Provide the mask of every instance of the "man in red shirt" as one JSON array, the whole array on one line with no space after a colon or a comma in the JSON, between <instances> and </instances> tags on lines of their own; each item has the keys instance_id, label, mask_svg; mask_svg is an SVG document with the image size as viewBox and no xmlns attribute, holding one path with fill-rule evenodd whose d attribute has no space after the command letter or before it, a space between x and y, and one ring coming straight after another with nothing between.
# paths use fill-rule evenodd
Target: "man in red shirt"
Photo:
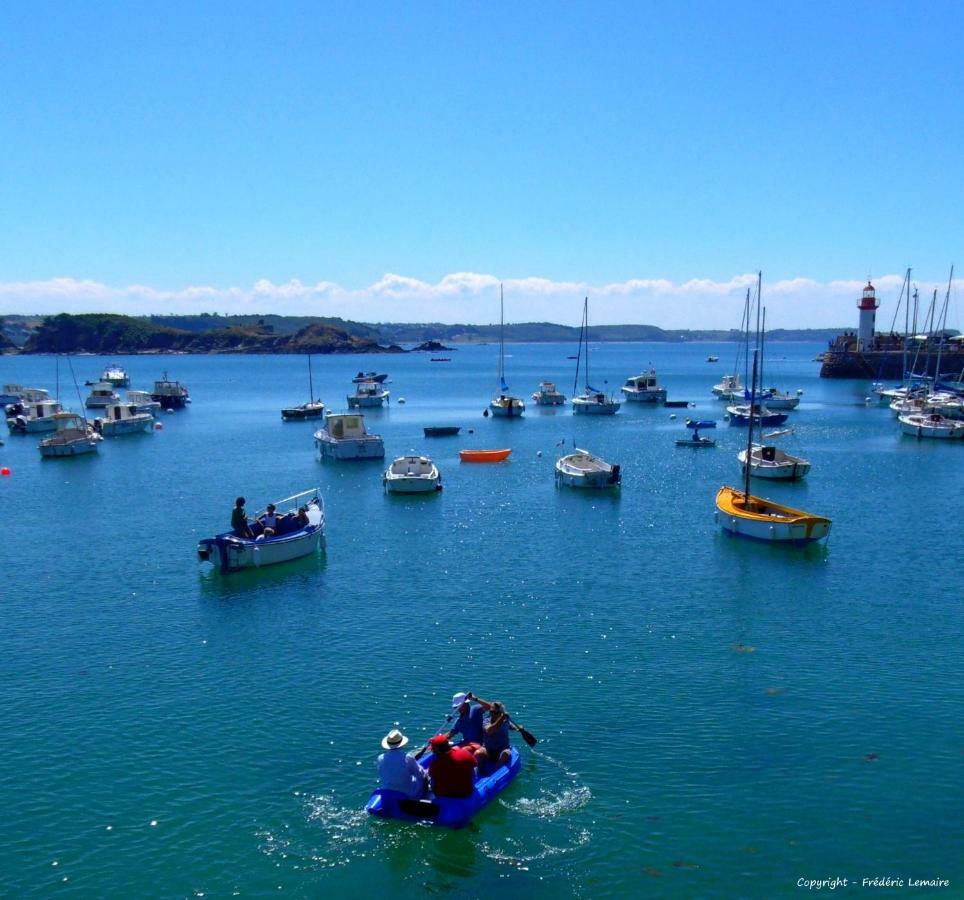
<instances>
[{"instance_id":1,"label":"man in red shirt","mask_svg":"<svg viewBox=\"0 0 964 900\"><path fill-rule=\"evenodd\" d=\"M474 754L461 747L451 745L446 735L438 734L429 741L434 756L428 770L434 794L441 797L467 797L472 793L474 781L474 771L478 763Z\"/></svg>"}]
</instances>

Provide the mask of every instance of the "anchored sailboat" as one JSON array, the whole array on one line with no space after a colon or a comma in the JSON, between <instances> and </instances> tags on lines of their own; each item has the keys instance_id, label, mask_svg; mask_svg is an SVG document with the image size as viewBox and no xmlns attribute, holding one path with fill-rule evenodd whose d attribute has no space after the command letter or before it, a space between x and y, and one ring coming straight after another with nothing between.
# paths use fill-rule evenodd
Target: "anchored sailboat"
<instances>
[{"instance_id":1,"label":"anchored sailboat","mask_svg":"<svg viewBox=\"0 0 964 900\"><path fill-rule=\"evenodd\" d=\"M504 353L504 300L502 287L500 284L500 338L499 361L499 395L490 402L489 407L495 416L514 418L521 417L525 411L525 402L519 398L513 397L508 394L509 388L505 380Z\"/></svg>"},{"instance_id":2,"label":"anchored sailboat","mask_svg":"<svg viewBox=\"0 0 964 900\"><path fill-rule=\"evenodd\" d=\"M309 386L309 402L295 407L282 408L281 413L283 420L303 420L319 418L323 415L325 407L323 403L319 400L315 401L313 393L313 381L311 361L311 356L309 353L307 359L308 364Z\"/></svg>"},{"instance_id":3,"label":"anchored sailboat","mask_svg":"<svg viewBox=\"0 0 964 900\"><path fill-rule=\"evenodd\" d=\"M584 301L584 307L577 362L572 401L574 414L613 415L619 411L620 401L592 387L590 383L588 337L588 296ZM575 396L578 389L580 366L584 346L585 348L585 384L582 394Z\"/></svg>"}]
</instances>

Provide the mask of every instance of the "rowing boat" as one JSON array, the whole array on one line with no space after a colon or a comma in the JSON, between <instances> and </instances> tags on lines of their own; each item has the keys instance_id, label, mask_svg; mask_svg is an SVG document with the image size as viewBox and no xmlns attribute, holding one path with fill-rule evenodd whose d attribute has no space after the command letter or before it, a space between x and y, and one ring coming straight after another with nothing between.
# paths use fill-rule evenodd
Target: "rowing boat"
<instances>
[{"instance_id":1,"label":"rowing boat","mask_svg":"<svg viewBox=\"0 0 964 900\"><path fill-rule=\"evenodd\" d=\"M512 452L512 448L507 449L487 450L460 450L459 454L461 462L467 462L482 463L504 461Z\"/></svg>"}]
</instances>

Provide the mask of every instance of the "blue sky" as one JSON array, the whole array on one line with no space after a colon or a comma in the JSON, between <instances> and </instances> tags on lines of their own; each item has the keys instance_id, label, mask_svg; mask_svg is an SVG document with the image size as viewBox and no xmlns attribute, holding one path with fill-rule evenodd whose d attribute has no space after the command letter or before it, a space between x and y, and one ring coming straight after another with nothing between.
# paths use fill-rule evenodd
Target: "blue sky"
<instances>
[{"instance_id":1,"label":"blue sky","mask_svg":"<svg viewBox=\"0 0 964 900\"><path fill-rule=\"evenodd\" d=\"M739 314L742 277L760 267L769 283L807 285L786 309L787 325L850 324L855 300L829 286L902 272L910 264L928 285L942 281L961 241L964 130L960 6L948 3L398 4L243 3L79 4L41 2L0 7L0 305L4 311L114 306L122 311L157 311L194 304L223 310L272 305L278 311L360 312L367 318L492 321L493 279L515 281L522 312L578 322L578 293L607 296L603 286L669 282L673 292L627 288L621 304L596 301L596 321L643 321L685 327ZM387 274L408 280L404 306L380 289ZM449 294L438 289L453 272L477 275ZM533 278L553 286L525 293ZM677 290L706 281L713 290Z\"/></svg>"}]
</instances>

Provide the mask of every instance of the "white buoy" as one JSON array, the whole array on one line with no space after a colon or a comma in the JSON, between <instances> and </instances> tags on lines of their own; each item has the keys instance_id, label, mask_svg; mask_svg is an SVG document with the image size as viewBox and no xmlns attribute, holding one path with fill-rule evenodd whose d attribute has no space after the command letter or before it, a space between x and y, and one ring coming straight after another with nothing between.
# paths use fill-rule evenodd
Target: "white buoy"
<instances>
[{"instance_id":1,"label":"white buoy","mask_svg":"<svg viewBox=\"0 0 964 900\"><path fill-rule=\"evenodd\" d=\"M803 389L797 389L796 392L798 396L802 396L804 393Z\"/></svg>"},{"instance_id":2,"label":"white buoy","mask_svg":"<svg viewBox=\"0 0 964 900\"><path fill-rule=\"evenodd\" d=\"M537 451L537 457L542 457L542 451L540 450L541 451Z\"/></svg>"},{"instance_id":3,"label":"white buoy","mask_svg":"<svg viewBox=\"0 0 964 900\"><path fill-rule=\"evenodd\" d=\"M397 400L398 404L405 404L406 401L404 397L402 397Z\"/></svg>"},{"instance_id":4,"label":"white buoy","mask_svg":"<svg viewBox=\"0 0 964 900\"><path fill-rule=\"evenodd\" d=\"M670 418L671 420L675 420L677 417L677 415L675 414L670 414Z\"/></svg>"},{"instance_id":5,"label":"white buoy","mask_svg":"<svg viewBox=\"0 0 964 900\"><path fill-rule=\"evenodd\" d=\"M168 414L172 414L174 413L174 409L170 408L169 408L164 411Z\"/></svg>"}]
</instances>

